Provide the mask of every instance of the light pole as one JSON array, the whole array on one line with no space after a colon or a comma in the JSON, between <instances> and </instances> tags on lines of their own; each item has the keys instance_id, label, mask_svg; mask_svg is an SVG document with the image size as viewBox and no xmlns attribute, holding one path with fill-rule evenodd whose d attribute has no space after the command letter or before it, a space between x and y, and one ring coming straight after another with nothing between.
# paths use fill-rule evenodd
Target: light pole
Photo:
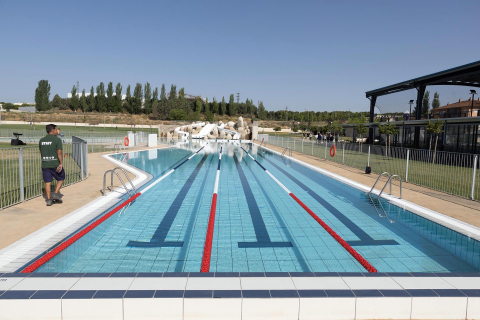
<instances>
[{"instance_id":1,"label":"light pole","mask_svg":"<svg viewBox=\"0 0 480 320\"><path fill-rule=\"evenodd\" d=\"M414 102L414 100L411 100L409 101L410 107L409 120L411 120L411 107Z\"/></svg>"},{"instance_id":2,"label":"light pole","mask_svg":"<svg viewBox=\"0 0 480 320\"><path fill-rule=\"evenodd\" d=\"M476 91L474 90L470 90L471 95L472 93L472 97L471 112L471 117L473 117L473 110L474 100L474 96L476 93Z\"/></svg>"}]
</instances>

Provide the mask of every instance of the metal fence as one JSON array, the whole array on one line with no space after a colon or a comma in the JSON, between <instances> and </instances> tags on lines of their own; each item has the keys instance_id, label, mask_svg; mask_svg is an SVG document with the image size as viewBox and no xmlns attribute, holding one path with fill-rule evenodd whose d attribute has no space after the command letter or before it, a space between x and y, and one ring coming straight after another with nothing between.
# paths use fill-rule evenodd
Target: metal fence
<instances>
[{"instance_id":1,"label":"metal fence","mask_svg":"<svg viewBox=\"0 0 480 320\"><path fill-rule=\"evenodd\" d=\"M44 193L44 184L42 176L41 163L41 158L38 145L13 148L0 149L0 209L16 204L41 195ZM87 153L87 145L85 141L80 141L63 145L63 165L66 175L64 187L80 181L86 179L88 175L88 162L84 161ZM55 189L56 181L52 182L52 189Z\"/></svg>"},{"instance_id":2,"label":"metal fence","mask_svg":"<svg viewBox=\"0 0 480 320\"><path fill-rule=\"evenodd\" d=\"M370 165L372 173L380 174L385 171L400 176L404 181L447 193L475 200L480 200L480 175L478 155L439 151L412 149L395 147L375 146L355 143L335 142L303 139L299 138L281 137L269 135L259 135L259 140L264 139L264 143L270 144L285 148L289 147L295 151L363 170ZM335 145L336 151L334 157L330 155L331 145Z\"/></svg>"}]
</instances>

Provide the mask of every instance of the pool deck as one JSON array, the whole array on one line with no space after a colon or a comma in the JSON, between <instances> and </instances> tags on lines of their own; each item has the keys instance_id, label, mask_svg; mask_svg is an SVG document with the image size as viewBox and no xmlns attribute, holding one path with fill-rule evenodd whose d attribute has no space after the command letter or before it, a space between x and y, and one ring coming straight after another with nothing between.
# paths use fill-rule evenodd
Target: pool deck
<instances>
[{"instance_id":1,"label":"pool deck","mask_svg":"<svg viewBox=\"0 0 480 320\"><path fill-rule=\"evenodd\" d=\"M474 201L427 188L408 183L403 183L403 190L402 195L403 199L448 216L480 228L480 202ZM368 186L372 186L377 178L378 174L366 174L358 169L304 154L292 151L293 158L297 159L309 164ZM266 147L277 152L282 152L284 148L267 144ZM394 195L398 196L398 188L393 187L392 191ZM384 185L380 181L378 185Z\"/></svg>"}]
</instances>

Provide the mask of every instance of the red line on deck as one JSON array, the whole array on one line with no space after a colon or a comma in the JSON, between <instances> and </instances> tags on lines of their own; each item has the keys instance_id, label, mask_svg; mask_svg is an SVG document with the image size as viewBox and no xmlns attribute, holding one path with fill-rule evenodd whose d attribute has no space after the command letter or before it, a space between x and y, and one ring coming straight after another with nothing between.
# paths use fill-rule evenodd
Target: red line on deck
<instances>
[{"instance_id":1,"label":"red line on deck","mask_svg":"<svg viewBox=\"0 0 480 320\"><path fill-rule=\"evenodd\" d=\"M30 273L34 271L53 258L72 244L92 230L110 217L124 207L129 204L139 196L142 194L138 193L133 196L100 218L77 233L67 240L62 243L51 251L45 254L23 270L22 269L21 273Z\"/></svg>"},{"instance_id":2,"label":"red line on deck","mask_svg":"<svg viewBox=\"0 0 480 320\"><path fill-rule=\"evenodd\" d=\"M203 258L202 259L201 272L209 272L210 266L212 246L213 237L215 220L216 203L217 199L217 195L215 192L213 195L211 207L209 220L206 238L205 243Z\"/></svg>"},{"instance_id":3,"label":"red line on deck","mask_svg":"<svg viewBox=\"0 0 480 320\"><path fill-rule=\"evenodd\" d=\"M311 210L300 200L292 193L288 194L309 213L328 233L348 251L367 271L371 273L376 273L377 271L372 265L355 250L343 239L331 228Z\"/></svg>"}]
</instances>

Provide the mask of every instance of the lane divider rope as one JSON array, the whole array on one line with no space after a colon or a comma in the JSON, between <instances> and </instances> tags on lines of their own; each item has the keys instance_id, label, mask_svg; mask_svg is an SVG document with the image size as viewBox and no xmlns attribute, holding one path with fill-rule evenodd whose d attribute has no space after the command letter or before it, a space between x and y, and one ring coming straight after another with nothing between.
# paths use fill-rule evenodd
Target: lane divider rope
<instances>
[{"instance_id":1,"label":"lane divider rope","mask_svg":"<svg viewBox=\"0 0 480 320\"><path fill-rule=\"evenodd\" d=\"M327 224L320 218L298 198L265 168L242 147L240 148L256 163L279 185L313 218L348 252L370 273L377 273L377 270L342 238Z\"/></svg>"},{"instance_id":2,"label":"lane divider rope","mask_svg":"<svg viewBox=\"0 0 480 320\"><path fill-rule=\"evenodd\" d=\"M212 200L210 213L207 231L205 242L203 257L202 259L201 272L209 272L210 268L211 255L214 229L216 208L217 196L219 181L222 152L223 147L221 147L219 155L219 159L217 168L216 177L213 195Z\"/></svg>"},{"instance_id":3,"label":"lane divider rope","mask_svg":"<svg viewBox=\"0 0 480 320\"><path fill-rule=\"evenodd\" d=\"M22 270L21 273L30 273L34 271L40 267L88 233L106 220L114 214L132 202L142 194L143 194L168 176L185 163L192 158L202 150L205 146L198 150L193 154L181 163L143 190L137 193L95 221L66 240Z\"/></svg>"}]
</instances>

